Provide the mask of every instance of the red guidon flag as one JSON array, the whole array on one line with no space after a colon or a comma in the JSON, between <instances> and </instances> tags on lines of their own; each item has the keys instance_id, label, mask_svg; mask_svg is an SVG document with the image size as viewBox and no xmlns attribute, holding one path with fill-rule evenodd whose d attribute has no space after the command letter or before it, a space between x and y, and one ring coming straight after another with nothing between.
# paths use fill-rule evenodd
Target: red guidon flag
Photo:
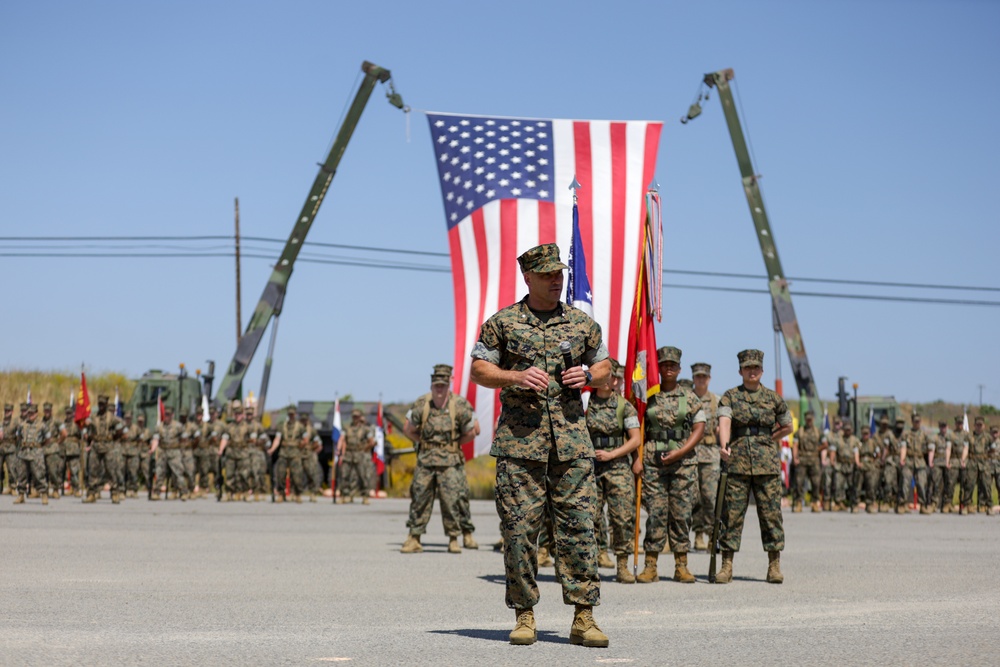
<instances>
[{"instance_id":1,"label":"red guidon flag","mask_svg":"<svg viewBox=\"0 0 1000 667\"><path fill-rule=\"evenodd\" d=\"M474 455L488 452L500 412L499 391L471 384L471 353L483 322L527 293L515 258L539 244L558 243L565 261L573 238L573 193L568 187L577 180L579 230L583 254L587 256L586 281L592 289L593 318L600 326L610 355L618 359L624 358L629 327L629 304L633 301L644 218L643 194L654 173L662 123L654 121L612 121L522 118L428 113L446 220L455 302L455 353L453 391L471 401L483 431L475 440Z\"/></svg>"},{"instance_id":2,"label":"red guidon flag","mask_svg":"<svg viewBox=\"0 0 1000 667\"><path fill-rule=\"evenodd\" d=\"M642 425L648 400L659 391L660 380L658 368L654 324L654 312L659 311L660 305L656 287L661 282L660 273L654 270L658 259L657 242L661 223L659 217L659 196L651 191L647 196L647 216L638 276L627 342L627 355L624 369L625 385L625 395L635 406Z\"/></svg>"},{"instance_id":3,"label":"red guidon flag","mask_svg":"<svg viewBox=\"0 0 1000 667\"><path fill-rule=\"evenodd\" d=\"M86 382L85 374L81 370L81 381L79 390L76 397L75 406L74 421L78 424L89 418L91 411L91 404Z\"/></svg>"}]
</instances>

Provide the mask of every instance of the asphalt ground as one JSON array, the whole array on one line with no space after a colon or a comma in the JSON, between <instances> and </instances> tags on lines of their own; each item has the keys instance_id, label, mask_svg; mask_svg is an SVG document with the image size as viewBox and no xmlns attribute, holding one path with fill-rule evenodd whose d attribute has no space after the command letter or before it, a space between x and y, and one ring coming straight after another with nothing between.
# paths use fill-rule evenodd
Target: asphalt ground
<instances>
[{"instance_id":1,"label":"asphalt ground","mask_svg":"<svg viewBox=\"0 0 1000 667\"><path fill-rule=\"evenodd\" d=\"M785 514L784 585L764 583L767 561L753 516L748 516L742 551L736 555L733 584L707 584L708 555L694 552L689 559L698 583L616 584L611 571L603 570L602 601L594 616L611 641L608 649L590 649L567 644L573 608L563 605L552 568L540 572L539 642L526 648L507 644L515 616L504 605L503 558L489 547L499 536L493 503L472 502L480 550L450 555L436 510L421 555L397 553L406 535L407 500L376 500L370 505L218 503L213 499L151 503L141 498L113 506L105 496L96 506L71 498L13 506L10 495L0 499L0 665L318 665L336 663L364 665L568 665L607 664L666 665L719 664L854 665L999 664L1000 648L1000 517L943 515ZM672 557L661 561L661 575L672 575Z\"/></svg>"}]
</instances>

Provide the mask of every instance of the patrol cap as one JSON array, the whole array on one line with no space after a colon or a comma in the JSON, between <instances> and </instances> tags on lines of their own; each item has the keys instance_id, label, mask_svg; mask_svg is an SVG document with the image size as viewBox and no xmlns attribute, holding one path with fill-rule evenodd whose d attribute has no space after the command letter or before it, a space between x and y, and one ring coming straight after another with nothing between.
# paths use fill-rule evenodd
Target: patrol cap
<instances>
[{"instance_id":1,"label":"patrol cap","mask_svg":"<svg viewBox=\"0 0 1000 667\"><path fill-rule=\"evenodd\" d=\"M762 366L763 364L764 353L760 350L754 349L747 349L738 353L739 368L743 368L755 366Z\"/></svg>"},{"instance_id":2,"label":"patrol cap","mask_svg":"<svg viewBox=\"0 0 1000 667\"><path fill-rule=\"evenodd\" d=\"M36 413L37 413L37 404L28 404L27 411L28 409L29 414Z\"/></svg>"},{"instance_id":3,"label":"patrol cap","mask_svg":"<svg viewBox=\"0 0 1000 667\"><path fill-rule=\"evenodd\" d=\"M289 404L291 405L287 406L286 411L288 413L296 413L297 411L297 407L293 404Z\"/></svg>"},{"instance_id":4,"label":"patrol cap","mask_svg":"<svg viewBox=\"0 0 1000 667\"><path fill-rule=\"evenodd\" d=\"M231 404L231 409L234 414L238 413L242 413L243 410L242 403L239 399L234 399Z\"/></svg>"},{"instance_id":5,"label":"patrol cap","mask_svg":"<svg viewBox=\"0 0 1000 667\"><path fill-rule=\"evenodd\" d=\"M568 266L562 263L560 259L558 245L553 243L536 246L530 249L517 258L522 273L534 272L537 273L543 273L568 269Z\"/></svg>"},{"instance_id":6,"label":"patrol cap","mask_svg":"<svg viewBox=\"0 0 1000 667\"><path fill-rule=\"evenodd\" d=\"M990 427L991 433L995 433L1000 432L1000 426L994 425Z\"/></svg>"},{"instance_id":7,"label":"patrol cap","mask_svg":"<svg viewBox=\"0 0 1000 667\"><path fill-rule=\"evenodd\" d=\"M947 427L947 423L945 420L941 420L938 422L938 426L941 427Z\"/></svg>"},{"instance_id":8,"label":"patrol cap","mask_svg":"<svg viewBox=\"0 0 1000 667\"><path fill-rule=\"evenodd\" d=\"M983 416L976 416L974 420L974 423L985 423L985 420Z\"/></svg>"},{"instance_id":9,"label":"patrol cap","mask_svg":"<svg viewBox=\"0 0 1000 667\"><path fill-rule=\"evenodd\" d=\"M309 419L310 415L310 413L306 411L302 411L298 416L301 421L305 421Z\"/></svg>"},{"instance_id":10,"label":"patrol cap","mask_svg":"<svg viewBox=\"0 0 1000 667\"><path fill-rule=\"evenodd\" d=\"M888 424L890 420L889 421L888 415L884 414L880 417L879 423L882 424Z\"/></svg>"},{"instance_id":11,"label":"patrol cap","mask_svg":"<svg viewBox=\"0 0 1000 667\"><path fill-rule=\"evenodd\" d=\"M853 433L853 424L849 421L847 421L843 423L843 430L848 431L852 431Z\"/></svg>"},{"instance_id":12,"label":"patrol cap","mask_svg":"<svg viewBox=\"0 0 1000 667\"><path fill-rule=\"evenodd\" d=\"M911 420L914 421L919 421L921 420L921 416L918 412L913 412L911 416Z\"/></svg>"},{"instance_id":13,"label":"patrol cap","mask_svg":"<svg viewBox=\"0 0 1000 667\"><path fill-rule=\"evenodd\" d=\"M352 409L352 417L362 417L365 415L364 414L361 409L357 408Z\"/></svg>"},{"instance_id":14,"label":"patrol cap","mask_svg":"<svg viewBox=\"0 0 1000 667\"><path fill-rule=\"evenodd\" d=\"M861 431L862 433L866 433L870 435L871 431L870 427L869 425L866 425L862 426Z\"/></svg>"},{"instance_id":15,"label":"patrol cap","mask_svg":"<svg viewBox=\"0 0 1000 667\"><path fill-rule=\"evenodd\" d=\"M7 404L4 404L4 411L12 411L13 409L13 405L9 403L5 403Z\"/></svg>"},{"instance_id":16,"label":"patrol cap","mask_svg":"<svg viewBox=\"0 0 1000 667\"><path fill-rule=\"evenodd\" d=\"M434 366L431 378L431 385L440 384L448 385L451 381L453 368L449 365L445 364L438 364Z\"/></svg>"},{"instance_id":17,"label":"patrol cap","mask_svg":"<svg viewBox=\"0 0 1000 667\"><path fill-rule=\"evenodd\" d=\"M74 408L70 407L65 407L64 410L64 414L69 415L73 413L74 412Z\"/></svg>"},{"instance_id":18,"label":"patrol cap","mask_svg":"<svg viewBox=\"0 0 1000 667\"><path fill-rule=\"evenodd\" d=\"M693 380L686 378L682 378L677 381L678 385L693 390L694 388Z\"/></svg>"},{"instance_id":19,"label":"patrol cap","mask_svg":"<svg viewBox=\"0 0 1000 667\"><path fill-rule=\"evenodd\" d=\"M955 423L958 424L962 424L964 421L964 417L960 415L956 415L954 418Z\"/></svg>"},{"instance_id":20,"label":"patrol cap","mask_svg":"<svg viewBox=\"0 0 1000 667\"><path fill-rule=\"evenodd\" d=\"M146 420L145 414L140 412L136 418L137 420L144 421Z\"/></svg>"},{"instance_id":21,"label":"patrol cap","mask_svg":"<svg viewBox=\"0 0 1000 667\"><path fill-rule=\"evenodd\" d=\"M702 362L698 362L691 365L692 376L704 375L709 376L711 375L711 365L707 363Z\"/></svg>"},{"instance_id":22,"label":"patrol cap","mask_svg":"<svg viewBox=\"0 0 1000 667\"><path fill-rule=\"evenodd\" d=\"M45 402L43 405L43 409L46 411L51 411L54 405L50 402Z\"/></svg>"},{"instance_id":23,"label":"patrol cap","mask_svg":"<svg viewBox=\"0 0 1000 667\"><path fill-rule=\"evenodd\" d=\"M99 395L98 398L98 402L99 404L103 403L105 404L109 402L109 397L106 395Z\"/></svg>"},{"instance_id":24,"label":"patrol cap","mask_svg":"<svg viewBox=\"0 0 1000 667\"><path fill-rule=\"evenodd\" d=\"M624 368L617 360L613 358L609 358L612 368L612 376L619 378L624 377Z\"/></svg>"},{"instance_id":25,"label":"patrol cap","mask_svg":"<svg viewBox=\"0 0 1000 667\"><path fill-rule=\"evenodd\" d=\"M903 418L899 417L900 418L896 418L895 423L897 425L901 425L905 423L905 421Z\"/></svg>"},{"instance_id":26,"label":"patrol cap","mask_svg":"<svg viewBox=\"0 0 1000 667\"><path fill-rule=\"evenodd\" d=\"M123 415L124 418L132 418L133 415L131 411L125 411Z\"/></svg>"},{"instance_id":27,"label":"patrol cap","mask_svg":"<svg viewBox=\"0 0 1000 667\"><path fill-rule=\"evenodd\" d=\"M25 402L23 402L19 404L19 408L21 411L25 411L29 408L29 403Z\"/></svg>"},{"instance_id":28,"label":"patrol cap","mask_svg":"<svg viewBox=\"0 0 1000 667\"><path fill-rule=\"evenodd\" d=\"M175 413L174 412L173 408L168 406L164 408L164 414L167 415L172 415Z\"/></svg>"},{"instance_id":29,"label":"patrol cap","mask_svg":"<svg viewBox=\"0 0 1000 667\"><path fill-rule=\"evenodd\" d=\"M815 418L815 412L811 409L810 409L806 411L805 416L807 418Z\"/></svg>"},{"instance_id":30,"label":"patrol cap","mask_svg":"<svg viewBox=\"0 0 1000 667\"><path fill-rule=\"evenodd\" d=\"M660 364L671 361L679 364L681 360L682 352L679 348L668 346L662 346L657 351L657 362Z\"/></svg>"}]
</instances>

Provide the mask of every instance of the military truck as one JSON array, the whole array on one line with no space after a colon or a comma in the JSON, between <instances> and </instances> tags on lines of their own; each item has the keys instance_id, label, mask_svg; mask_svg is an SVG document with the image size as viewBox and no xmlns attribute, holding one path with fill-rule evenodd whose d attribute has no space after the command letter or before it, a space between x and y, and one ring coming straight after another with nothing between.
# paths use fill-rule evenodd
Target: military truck
<instances>
[{"instance_id":1,"label":"military truck","mask_svg":"<svg viewBox=\"0 0 1000 667\"><path fill-rule=\"evenodd\" d=\"M158 369L152 369L143 374L137 381L132 395L125 405L125 410L131 412L135 419L140 413L145 415L147 425L157 424L158 414L158 405L161 400L164 408L171 408L176 414L192 412L200 407L203 395L210 396L215 363L209 362L209 373L202 375L201 370L196 370L195 377L191 377L182 363L177 373L167 373Z\"/></svg>"},{"instance_id":2,"label":"military truck","mask_svg":"<svg viewBox=\"0 0 1000 667\"><path fill-rule=\"evenodd\" d=\"M888 417L891 425L897 417L902 417L902 411L894 396L857 396L857 384L852 385L854 392L854 396L848 396L845 387L846 378L840 377L837 396L838 400L838 415L841 419L850 421L856 433L860 433L860 428L868 424L873 414L876 425L881 420L882 416Z\"/></svg>"}]
</instances>

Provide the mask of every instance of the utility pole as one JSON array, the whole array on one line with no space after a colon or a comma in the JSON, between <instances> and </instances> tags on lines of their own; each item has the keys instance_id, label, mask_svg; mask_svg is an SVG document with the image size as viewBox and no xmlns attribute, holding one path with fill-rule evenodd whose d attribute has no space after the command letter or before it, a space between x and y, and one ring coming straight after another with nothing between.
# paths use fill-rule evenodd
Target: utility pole
<instances>
[{"instance_id":1,"label":"utility pole","mask_svg":"<svg viewBox=\"0 0 1000 667\"><path fill-rule=\"evenodd\" d=\"M236 342L238 346L242 336L241 297L240 252L240 231L239 208L238 196L235 200L235 257L236 279L236 322L237 326L236 335Z\"/></svg>"}]
</instances>

